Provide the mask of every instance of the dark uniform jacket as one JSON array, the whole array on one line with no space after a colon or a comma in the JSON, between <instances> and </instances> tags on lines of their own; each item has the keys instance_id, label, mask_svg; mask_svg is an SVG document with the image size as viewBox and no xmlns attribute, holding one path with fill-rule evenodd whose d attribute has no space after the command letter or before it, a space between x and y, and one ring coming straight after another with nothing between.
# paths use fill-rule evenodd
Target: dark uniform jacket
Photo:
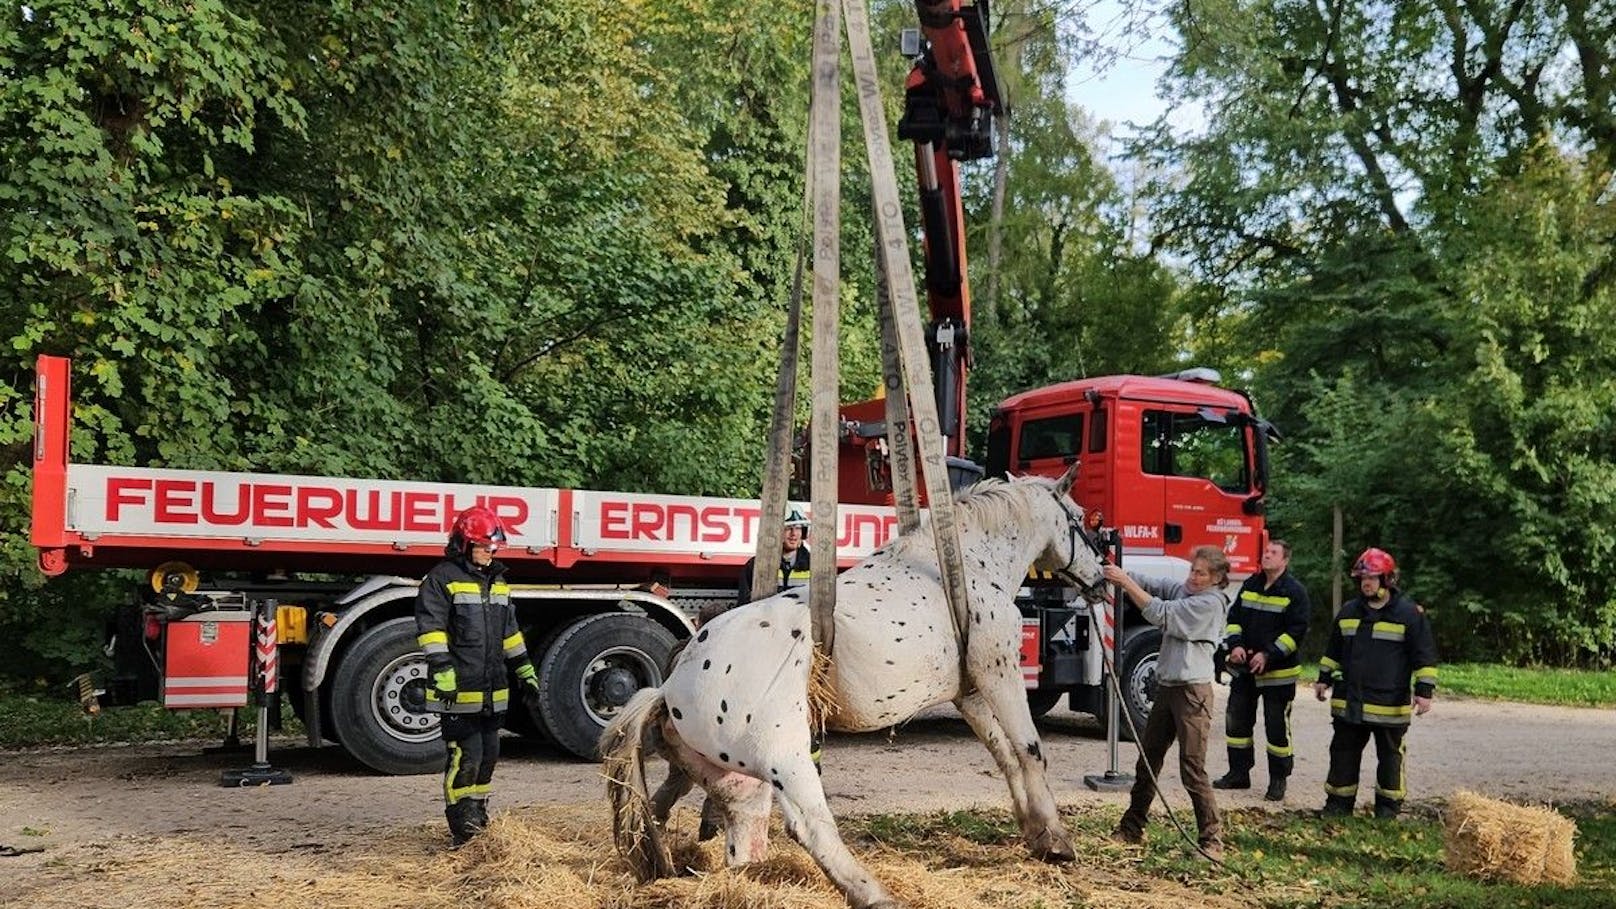
<instances>
[{"instance_id":1,"label":"dark uniform jacket","mask_svg":"<svg viewBox=\"0 0 1616 909\"><path fill-rule=\"evenodd\" d=\"M806 585L809 577L810 551L807 545L803 544L796 549L794 558L790 560L782 557L779 563L782 590ZM754 600L751 589L753 569L756 561L755 557L746 563L741 575L737 597L737 605L743 605Z\"/></svg>"},{"instance_id":2,"label":"dark uniform jacket","mask_svg":"<svg viewBox=\"0 0 1616 909\"><path fill-rule=\"evenodd\" d=\"M424 578L419 589L415 614L419 642L433 675L452 666L457 688L453 702L428 699L428 709L439 712L476 713L488 708L498 713L506 710L509 701L508 670L527 662L527 651L510 599L510 589L504 578L504 566L496 561L486 568L479 568L460 556L441 561Z\"/></svg>"},{"instance_id":3,"label":"dark uniform jacket","mask_svg":"<svg viewBox=\"0 0 1616 909\"><path fill-rule=\"evenodd\" d=\"M1332 685L1331 714L1348 722L1378 725L1407 725L1411 718L1411 678L1413 693L1426 698L1434 694L1437 675L1437 654L1430 626L1422 610L1401 591L1394 591L1384 607L1372 610L1361 596L1346 603L1336 618L1320 666L1319 681Z\"/></svg>"},{"instance_id":4,"label":"dark uniform jacket","mask_svg":"<svg viewBox=\"0 0 1616 909\"><path fill-rule=\"evenodd\" d=\"M1238 596L1229 611L1224 643L1226 648L1242 647L1253 653L1265 653L1267 660L1264 672L1254 679L1258 686L1294 685L1300 674L1299 648L1306 635L1311 612L1311 604L1306 588L1287 570L1268 586L1266 573L1259 571L1243 583Z\"/></svg>"}]
</instances>

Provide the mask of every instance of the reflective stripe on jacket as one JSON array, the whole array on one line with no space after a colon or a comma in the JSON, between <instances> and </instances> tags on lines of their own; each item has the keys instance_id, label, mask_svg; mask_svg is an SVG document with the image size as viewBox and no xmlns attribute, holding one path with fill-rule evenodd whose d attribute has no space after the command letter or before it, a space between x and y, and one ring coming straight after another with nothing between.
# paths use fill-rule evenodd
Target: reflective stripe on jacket
<instances>
[{"instance_id":1,"label":"reflective stripe on jacket","mask_svg":"<svg viewBox=\"0 0 1616 909\"><path fill-rule=\"evenodd\" d=\"M1437 677L1437 654L1430 626L1421 608L1401 592L1395 592L1385 607L1372 610L1361 596L1346 603L1334 620L1326 650L1320 662L1319 681L1332 685L1331 714L1348 722L1376 725L1407 725L1412 717L1411 695L1433 696Z\"/></svg>"},{"instance_id":2,"label":"reflective stripe on jacket","mask_svg":"<svg viewBox=\"0 0 1616 909\"><path fill-rule=\"evenodd\" d=\"M439 563L424 578L419 588L415 613L419 643L434 674L453 667L457 689L454 699L446 703L429 697L428 708L437 712L476 713L486 708L502 713L509 703L508 667L527 662L527 650L510 599L510 589L504 578L504 566L497 562L482 570L462 558L451 558Z\"/></svg>"},{"instance_id":3,"label":"reflective stripe on jacket","mask_svg":"<svg viewBox=\"0 0 1616 909\"><path fill-rule=\"evenodd\" d=\"M1253 575L1243 583L1238 596L1230 608L1224 639L1227 648L1242 647L1248 651L1266 653L1267 662L1266 671L1255 678L1256 684L1261 687L1294 684L1299 676L1299 651L1307 632L1311 610L1310 598L1304 586L1287 570L1270 585L1262 572Z\"/></svg>"}]
</instances>

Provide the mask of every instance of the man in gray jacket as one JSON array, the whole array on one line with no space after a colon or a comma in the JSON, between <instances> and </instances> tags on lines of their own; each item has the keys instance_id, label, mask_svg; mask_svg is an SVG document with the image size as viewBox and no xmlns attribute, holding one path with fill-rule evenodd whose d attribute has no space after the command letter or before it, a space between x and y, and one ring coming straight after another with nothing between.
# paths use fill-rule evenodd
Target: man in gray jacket
<instances>
[{"instance_id":1,"label":"man in gray jacket","mask_svg":"<svg viewBox=\"0 0 1616 909\"><path fill-rule=\"evenodd\" d=\"M1114 566L1105 566L1106 580L1119 585L1147 621L1162 628L1163 640L1158 659L1157 687L1153 706L1140 736L1141 753L1129 805L1116 830L1116 837L1131 843L1143 843L1145 826L1156 789L1153 775L1161 770L1168 748L1178 739L1181 779L1193 803L1201 848L1216 861L1222 858L1221 821L1205 763L1213 714L1213 654L1223 628L1228 602L1222 591L1230 567L1226 555L1215 546L1201 546L1193 551L1191 569L1183 582L1132 574Z\"/></svg>"}]
</instances>

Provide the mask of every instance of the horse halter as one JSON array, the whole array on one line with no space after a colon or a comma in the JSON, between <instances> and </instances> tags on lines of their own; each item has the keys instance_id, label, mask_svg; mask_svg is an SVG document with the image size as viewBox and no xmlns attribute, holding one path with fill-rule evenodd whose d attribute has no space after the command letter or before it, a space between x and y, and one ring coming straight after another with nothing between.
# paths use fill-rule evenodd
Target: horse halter
<instances>
[{"instance_id":1,"label":"horse halter","mask_svg":"<svg viewBox=\"0 0 1616 909\"><path fill-rule=\"evenodd\" d=\"M1062 493L1052 490L1057 502L1066 513L1068 521L1070 559L1065 567L1054 572L1085 592L1095 590L1104 585L1103 577L1091 585L1084 582L1072 570L1078 559L1078 543L1079 539L1100 564L1105 563L1105 553L1083 526L1083 520L1080 513L1074 516L1066 506L1065 497Z\"/></svg>"}]
</instances>

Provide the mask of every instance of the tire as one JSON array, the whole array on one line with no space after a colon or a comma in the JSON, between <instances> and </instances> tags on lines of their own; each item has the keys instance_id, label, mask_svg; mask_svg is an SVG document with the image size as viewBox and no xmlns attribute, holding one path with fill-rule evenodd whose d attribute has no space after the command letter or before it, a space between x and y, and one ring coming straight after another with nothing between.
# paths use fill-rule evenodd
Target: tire
<instances>
[{"instance_id":1,"label":"tire","mask_svg":"<svg viewBox=\"0 0 1616 909\"><path fill-rule=\"evenodd\" d=\"M539 713L545 729L558 746L583 759L598 759L598 740L606 725L629 698L641 688L659 686L676 637L649 618L626 613L608 613L585 616L564 627L543 653L539 666Z\"/></svg>"},{"instance_id":2,"label":"tire","mask_svg":"<svg viewBox=\"0 0 1616 909\"><path fill-rule=\"evenodd\" d=\"M406 709L403 694L408 687L426 687L428 675L425 656L419 651L413 617L394 618L367 630L345 651L332 681L331 716L334 734L349 753L366 766L385 774L407 775L441 772L444 760L438 715Z\"/></svg>"},{"instance_id":3,"label":"tire","mask_svg":"<svg viewBox=\"0 0 1616 909\"><path fill-rule=\"evenodd\" d=\"M1059 703L1066 692L1058 689L1032 689L1027 691L1027 700L1032 717L1036 720L1046 715Z\"/></svg>"},{"instance_id":4,"label":"tire","mask_svg":"<svg viewBox=\"0 0 1616 909\"><path fill-rule=\"evenodd\" d=\"M505 728L515 734L532 741L548 745L554 743L554 739L522 698L522 692L519 680L512 677L510 681L513 700L507 713ZM540 634L533 634L524 628L524 635L528 644L529 658L537 666L542 654L546 652L565 625L560 625Z\"/></svg>"},{"instance_id":5,"label":"tire","mask_svg":"<svg viewBox=\"0 0 1616 909\"><path fill-rule=\"evenodd\" d=\"M1121 736L1130 740L1135 740L1134 729L1142 731L1153 704L1156 689L1159 654L1162 638L1160 630L1155 628L1145 628L1128 633L1123 642L1122 661L1118 670L1122 693L1122 704L1132 721L1132 729L1125 719L1119 732Z\"/></svg>"}]
</instances>

